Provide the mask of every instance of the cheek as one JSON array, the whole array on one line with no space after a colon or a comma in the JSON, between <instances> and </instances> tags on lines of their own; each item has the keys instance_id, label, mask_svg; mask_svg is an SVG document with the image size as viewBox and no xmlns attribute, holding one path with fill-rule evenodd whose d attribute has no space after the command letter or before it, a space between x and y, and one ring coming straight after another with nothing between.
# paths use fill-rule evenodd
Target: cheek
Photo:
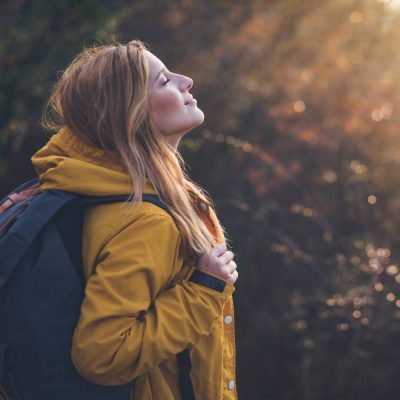
<instances>
[{"instance_id":1,"label":"cheek","mask_svg":"<svg viewBox=\"0 0 400 400\"><path fill-rule=\"evenodd\" d=\"M152 109L153 113L159 116L166 116L174 113L178 111L182 108L181 100L176 94L171 92L168 92L161 95L154 96L151 103L152 105Z\"/></svg>"}]
</instances>

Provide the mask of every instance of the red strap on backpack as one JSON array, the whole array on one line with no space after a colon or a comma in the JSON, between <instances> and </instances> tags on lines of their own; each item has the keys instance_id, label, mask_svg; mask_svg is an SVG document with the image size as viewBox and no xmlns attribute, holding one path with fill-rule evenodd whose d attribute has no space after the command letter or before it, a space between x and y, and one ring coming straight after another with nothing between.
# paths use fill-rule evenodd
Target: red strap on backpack
<instances>
[{"instance_id":1,"label":"red strap on backpack","mask_svg":"<svg viewBox=\"0 0 400 400\"><path fill-rule=\"evenodd\" d=\"M18 203L36 194L40 191L39 183L36 183L31 187L22 191L22 192L18 193L14 192L7 196L6 198L0 206L0 214L4 212L6 210L13 205Z\"/></svg>"}]
</instances>

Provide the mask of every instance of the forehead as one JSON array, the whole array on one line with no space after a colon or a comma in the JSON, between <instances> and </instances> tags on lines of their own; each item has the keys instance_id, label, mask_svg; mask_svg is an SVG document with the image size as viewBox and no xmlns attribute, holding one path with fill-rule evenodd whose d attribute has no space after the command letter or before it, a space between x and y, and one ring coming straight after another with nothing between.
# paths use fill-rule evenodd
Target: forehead
<instances>
[{"instance_id":1,"label":"forehead","mask_svg":"<svg viewBox=\"0 0 400 400\"><path fill-rule=\"evenodd\" d=\"M145 54L149 64L150 74L150 79L153 81L159 71L164 67L165 67L164 63L156 56L152 53L147 50L145 50Z\"/></svg>"}]
</instances>

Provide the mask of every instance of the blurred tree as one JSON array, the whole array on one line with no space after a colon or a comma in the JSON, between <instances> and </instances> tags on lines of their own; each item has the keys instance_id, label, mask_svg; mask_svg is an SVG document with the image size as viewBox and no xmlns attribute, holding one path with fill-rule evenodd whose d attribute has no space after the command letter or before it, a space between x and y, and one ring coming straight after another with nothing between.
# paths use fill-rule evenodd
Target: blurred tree
<instances>
[{"instance_id":1,"label":"blurred tree","mask_svg":"<svg viewBox=\"0 0 400 400\"><path fill-rule=\"evenodd\" d=\"M235 294L237 307L238 387L241 399L348 400L394 397L400 390L398 380L400 351L397 347L400 327L400 231L400 176L397 172L400 161L398 134L400 94L397 76L400 59L396 46L400 38L400 9L391 0L312 0L170 1L54 1L19 1L2 3L0 19L0 183L3 194L34 174L28 158L45 140L38 124L42 106L57 75L81 48L97 39L105 41L138 38L150 44L152 50L171 70L191 76L194 80L193 92L206 116L205 123L183 140L181 147L192 176L210 191L231 237L241 271Z\"/></svg>"}]
</instances>

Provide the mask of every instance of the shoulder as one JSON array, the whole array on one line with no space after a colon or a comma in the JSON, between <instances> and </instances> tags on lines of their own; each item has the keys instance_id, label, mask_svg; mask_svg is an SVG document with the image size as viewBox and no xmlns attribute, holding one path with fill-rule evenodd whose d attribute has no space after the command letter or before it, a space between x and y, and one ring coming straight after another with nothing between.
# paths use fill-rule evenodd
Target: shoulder
<instances>
[{"instance_id":1,"label":"shoulder","mask_svg":"<svg viewBox=\"0 0 400 400\"><path fill-rule=\"evenodd\" d=\"M85 215L84 224L87 229L97 232L102 232L104 236L111 235L131 225L139 224L146 221L149 226L161 224L166 228L179 232L171 215L166 211L160 207L148 202L142 202L138 208L132 212L131 203L119 203L103 204L92 206L86 210Z\"/></svg>"},{"instance_id":2,"label":"shoulder","mask_svg":"<svg viewBox=\"0 0 400 400\"><path fill-rule=\"evenodd\" d=\"M117 237L125 238L132 234L147 241L160 240L166 240L176 242L180 241L180 233L171 215L163 209L151 203L144 202L133 212L129 203L120 203L104 204L92 206L86 210L84 218L83 229L83 246L85 253L89 252L93 256L98 255L100 250L109 242L113 239Z\"/></svg>"}]
</instances>

